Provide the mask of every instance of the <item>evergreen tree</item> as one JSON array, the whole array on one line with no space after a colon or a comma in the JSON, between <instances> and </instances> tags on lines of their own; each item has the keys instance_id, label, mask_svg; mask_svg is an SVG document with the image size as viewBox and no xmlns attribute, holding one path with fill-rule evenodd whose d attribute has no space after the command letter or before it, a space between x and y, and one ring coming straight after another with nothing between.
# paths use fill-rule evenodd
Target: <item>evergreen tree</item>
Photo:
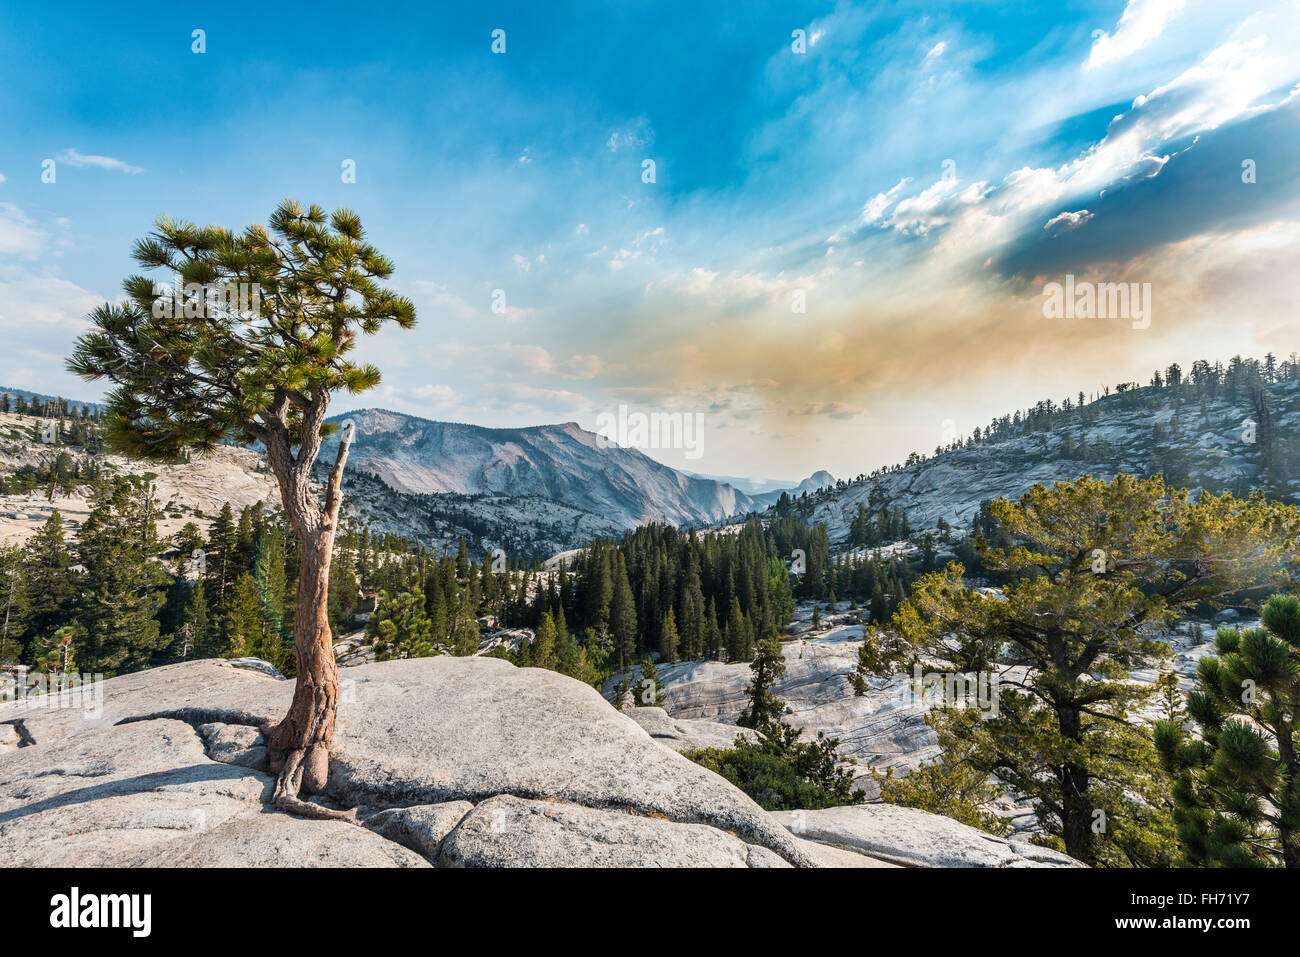
<instances>
[{"instance_id":1,"label":"evergreen tree","mask_svg":"<svg viewBox=\"0 0 1300 957\"><path fill-rule=\"evenodd\" d=\"M1194 503L1187 492L1168 488L1159 477L1141 480L1123 474L1106 483L1087 476L1047 489L1038 485L1016 503L998 499L988 508L1020 546L1007 551L982 550L982 562L1011 576L1000 598L966 588L959 564L919 579L891 625L916 651L938 655L957 673L987 673L1010 660L1025 670L1015 687L1001 687L996 716L950 707L941 716L957 738L970 743L969 762L1035 801L1047 842L1092 865L1168 865L1173 849L1173 823L1162 798L1163 782L1154 747L1135 715L1155 695L1152 687L1130 680L1132 670L1158 663L1170 652L1152 626L1169 625L1181 609L1279 578L1300 521L1294 508L1204 493Z\"/></svg>"},{"instance_id":2,"label":"evergreen tree","mask_svg":"<svg viewBox=\"0 0 1300 957\"><path fill-rule=\"evenodd\" d=\"M40 636L33 642L31 656L33 669L50 674L70 675L81 671L81 666L77 658L78 637L78 626L67 625L57 629L47 636Z\"/></svg>"},{"instance_id":3,"label":"evergreen tree","mask_svg":"<svg viewBox=\"0 0 1300 957\"><path fill-rule=\"evenodd\" d=\"M36 638L47 636L66 622L72 593L72 580L69 570L72 560L64 538L62 516L56 508L33 538L28 541L25 551L26 579L29 598L28 623L29 632Z\"/></svg>"},{"instance_id":4,"label":"evergreen tree","mask_svg":"<svg viewBox=\"0 0 1300 957\"><path fill-rule=\"evenodd\" d=\"M621 662L630 662L635 657L637 648L637 611L624 560L620 552L614 551L612 561L612 594L610 604L610 633L613 640L615 653Z\"/></svg>"},{"instance_id":5,"label":"evergreen tree","mask_svg":"<svg viewBox=\"0 0 1300 957\"><path fill-rule=\"evenodd\" d=\"M393 264L364 239L359 216L342 208L329 217L322 208L284 200L270 218L270 229L255 224L241 233L160 218L150 236L136 243L134 254L141 266L178 276L200 294L159 295L149 277L133 276L124 281L127 302L101 306L89 316L93 329L78 340L68 369L88 380L106 379L115 384L107 403L105 439L120 452L163 461L174 460L187 450L207 451L231 437L262 443L280 486L283 507L301 545L294 637L298 658L294 696L285 719L265 732L271 771L279 775L274 802L282 809L324 818L340 815L302 802L298 793L318 791L325 785L339 693L328 617L329 565L341 501L341 483L352 432L345 429L321 503L311 489L312 470L328 432L325 422L332 393L342 388L356 394L378 385L380 371L347 358L360 334L374 335L390 320L405 330L415 324L414 304L379 284L391 278ZM239 284L262 291L255 309L243 312L207 298L207 291Z\"/></svg>"},{"instance_id":6,"label":"evergreen tree","mask_svg":"<svg viewBox=\"0 0 1300 957\"><path fill-rule=\"evenodd\" d=\"M774 637L758 642L757 653L750 665L752 676L751 682L745 691L750 702L737 719L739 726L751 728L765 735L772 733L783 720L784 704L773 692L772 688L785 672L786 664L779 641Z\"/></svg>"},{"instance_id":7,"label":"evergreen tree","mask_svg":"<svg viewBox=\"0 0 1300 957\"><path fill-rule=\"evenodd\" d=\"M666 699L655 661L649 655L640 660L639 667L640 674L633 696L635 706L647 706L662 707Z\"/></svg>"},{"instance_id":8,"label":"evergreen tree","mask_svg":"<svg viewBox=\"0 0 1300 957\"><path fill-rule=\"evenodd\" d=\"M474 618L466 616L458 622L453 638L453 654L463 657L473 655L477 650L480 638L480 632L477 622Z\"/></svg>"},{"instance_id":9,"label":"evergreen tree","mask_svg":"<svg viewBox=\"0 0 1300 957\"><path fill-rule=\"evenodd\" d=\"M208 614L204 580L200 578L191 587L190 596L184 615L182 629L188 630L183 636L180 654L182 658L216 657L216 651L212 646L208 623Z\"/></svg>"},{"instance_id":10,"label":"evergreen tree","mask_svg":"<svg viewBox=\"0 0 1300 957\"><path fill-rule=\"evenodd\" d=\"M16 663L22 658L25 645L23 639L30 610L28 595L28 584L24 571L25 554L21 548L14 546L0 547L0 666Z\"/></svg>"},{"instance_id":11,"label":"evergreen tree","mask_svg":"<svg viewBox=\"0 0 1300 957\"><path fill-rule=\"evenodd\" d=\"M402 593L391 599L385 591L380 593L376 609L367 626L367 632L375 647L377 660L429 657L434 654L431 623L424 610L425 596L419 589Z\"/></svg>"},{"instance_id":12,"label":"evergreen tree","mask_svg":"<svg viewBox=\"0 0 1300 957\"><path fill-rule=\"evenodd\" d=\"M664 616L660 629L659 652L663 660L670 662L676 661L678 656L679 637L675 619L674 609L670 606L668 611Z\"/></svg>"},{"instance_id":13,"label":"evergreen tree","mask_svg":"<svg viewBox=\"0 0 1300 957\"><path fill-rule=\"evenodd\" d=\"M1176 717L1158 722L1155 741L1163 765L1174 777L1175 820L1186 861L1195 866L1271 866L1300 867L1300 758L1295 747L1296 717L1300 702L1300 599L1292 595L1275 595L1262 607L1263 628L1220 628L1215 642L1219 657L1204 657L1197 663L1197 689L1188 696L1187 711L1200 733L1194 738Z\"/></svg>"},{"instance_id":14,"label":"evergreen tree","mask_svg":"<svg viewBox=\"0 0 1300 957\"><path fill-rule=\"evenodd\" d=\"M550 613L543 613L541 621L535 633L535 637L530 652L531 666L556 671L557 663L557 654L556 650L557 634L556 624Z\"/></svg>"},{"instance_id":15,"label":"evergreen tree","mask_svg":"<svg viewBox=\"0 0 1300 957\"><path fill-rule=\"evenodd\" d=\"M135 479L116 479L95 494L88 519L76 530L77 559L84 570L79 581L75 607L77 658L83 668L111 676L146 668L153 654L164 645L156 615L165 601L168 578L161 564L151 559L159 550L153 518L152 493L148 483Z\"/></svg>"}]
</instances>

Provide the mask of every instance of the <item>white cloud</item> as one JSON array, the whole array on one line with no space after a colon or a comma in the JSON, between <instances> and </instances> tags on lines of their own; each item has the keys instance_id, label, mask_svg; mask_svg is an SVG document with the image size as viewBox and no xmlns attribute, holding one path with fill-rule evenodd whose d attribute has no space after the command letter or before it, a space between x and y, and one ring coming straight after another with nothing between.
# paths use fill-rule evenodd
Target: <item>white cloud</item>
<instances>
[{"instance_id":1,"label":"white cloud","mask_svg":"<svg viewBox=\"0 0 1300 957\"><path fill-rule=\"evenodd\" d=\"M109 170L119 171L128 174L136 174L144 172L143 168L131 165L121 160L112 157L89 154L82 154L73 148L68 148L60 156L58 161L77 168L94 167Z\"/></svg>"},{"instance_id":2,"label":"white cloud","mask_svg":"<svg viewBox=\"0 0 1300 957\"><path fill-rule=\"evenodd\" d=\"M946 49L946 41L939 41L929 50L924 59L925 63L943 56Z\"/></svg>"},{"instance_id":3,"label":"white cloud","mask_svg":"<svg viewBox=\"0 0 1300 957\"><path fill-rule=\"evenodd\" d=\"M816 276L787 277L783 274L768 276L760 273L734 271L724 274L701 267L695 267L688 273L667 278L660 284L690 296L705 298L713 302L739 302L765 298L775 301L787 298L797 289L809 291L817 286Z\"/></svg>"},{"instance_id":4,"label":"white cloud","mask_svg":"<svg viewBox=\"0 0 1300 957\"><path fill-rule=\"evenodd\" d=\"M1088 71L1128 57L1149 45L1159 37L1166 26L1181 12L1186 0L1129 0L1113 34L1096 30L1089 57L1084 66Z\"/></svg>"},{"instance_id":5,"label":"white cloud","mask_svg":"<svg viewBox=\"0 0 1300 957\"><path fill-rule=\"evenodd\" d=\"M1093 213L1086 209L1075 211L1065 211L1050 219L1044 224L1044 230L1050 230L1055 226L1061 226L1061 232L1072 229L1084 224L1093 218Z\"/></svg>"},{"instance_id":6,"label":"white cloud","mask_svg":"<svg viewBox=\"0 0 1300 957\"><path fill-rule=\"evenodd\" d=\"M14 204L0 201L0 254L12 254L34 257L43 250L49 238L48 233L39 227Z\"/></svg>"},{"instance_id":7,"label":"white cloud","mask_svg":"<svg viewBox=\"0 0 1300 957\"><path fill-rule=\"evenodd\" d=\"M864 204L859 221L861 225L869 225L879 222L888 208L894 203L898 195L907 183L911 182L910 178L905 177L889 190L885 192L878 193Z\"/></svg>"},{"instance_id":8,"label":"white cloud","mask_svg":"<svg viewBox=\"0 0 1300 957\"><path fill-rule=\"evenodd\" d=\"M32 323L78 330L85 326L85 315L105 302L103 298L65 279L48 276L36 276L19 272L0 281L0 322L10 328L29 327Z\"/></svg>"},{"instance_id":9,"label":"white cloud","mask_svg":"<svg viewBox=\"0 0 1300 957\"><path fill-rule=\"evenodd\" d=\"M543 347L527 344L506 343L482 348L481 352L498 360L499 365L524 372L535 373L551 373L555 367L555 363L550 353Z\"/></svg>"},{"instance_id":10,"label":"white cloud","mask_svg":"<svg viewBox=\"0 0 1300 957\"><path fill-rule=\"evenodd\" d=\"M450 386L442 385L426 384L411 389L411 395L423 401L444 404L453 402L456 398L456 393Z\"/></svg>"},{"instance_id":11,"label":"white cloud","mask_svg":"<svg viewBox=\"0 0 1300 957\"><path fill-rule=\"evenodd\" d=\"M955 177L941 179L920 193L899 201L885 224L898 230L922 235L939 226L946 225L964 208L978 205L990 192L986 182L980 181L959 189L961 181Z\"/></svg>"},{"instance_id":12,"label":"white cloud","mask_svg":"<svg viewBox=\"0 0 1300 957\"><path fill-rule=\"evenodd\" d=\"M1295 82L1296 71L1291 51L1300 38L1298 24L1259 14L1245 19L1228 39L1170 81L1136 98L1130 108L1113 119L1103 137L1075 158L1054 168L1023 167L1008 174L996 188L986 189L983 183L958 190L955 180L941 180L920 193L897 201L890 216L885 214L899 187L876 197L863 209L863 219L922 236L939 225L945 227L940 246L962 257L983 259L989 250L1030 227L1033 219L1068 197L1086 200L1120 184L1157 176L1169 160L1171 143L1281 105L1267 100L1270 93ZM1053 221L1052 226L1066 225L1066 220Z\"/></svg>"}]
</instances>

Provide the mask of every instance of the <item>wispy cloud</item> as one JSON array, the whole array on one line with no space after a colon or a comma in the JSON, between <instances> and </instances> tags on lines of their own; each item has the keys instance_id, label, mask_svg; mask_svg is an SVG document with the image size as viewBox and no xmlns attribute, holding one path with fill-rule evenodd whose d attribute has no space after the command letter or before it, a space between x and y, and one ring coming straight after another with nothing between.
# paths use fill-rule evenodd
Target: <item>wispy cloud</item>
<instances>
[{"instance_id":1,"label":"wispy cloud","mask_svg":"<svg viewBox=\"0 0 1300 957\"><path fill-rule=\"evenodd\" d=\"M60 162L76 168L83 168L90 167L122 172L128 174L138 174L145 171L142 167L135 166L113 157L90 154L82 154L74 148L68 148L58 158Z\"/></svg>"}]
</instances>

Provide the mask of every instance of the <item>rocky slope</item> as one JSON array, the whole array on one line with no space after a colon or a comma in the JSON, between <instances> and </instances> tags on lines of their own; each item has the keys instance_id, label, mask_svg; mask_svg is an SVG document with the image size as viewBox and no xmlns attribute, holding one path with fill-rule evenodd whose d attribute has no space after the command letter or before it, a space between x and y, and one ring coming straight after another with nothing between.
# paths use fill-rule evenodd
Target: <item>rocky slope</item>
<instances>
[{"instance_id":1,"label":"rocky slope","mask_svg":"<svg viewBox=\"0 0 1300 957\"><path fill-rule=\"evenodd\" d=\"M492 494L470 495L420 495L400 493L358 467L350 466L344 480L344 516L376 529L415 539L431 549L455 549L463 537L477 556L500 547L515 559L527 563L599 538L621 534L623 524L594 513L543 498ZM31 435L38 418L0 412L0 472L11 472L25 466L45 466L64 450L78 460L90 458L110 472L151 477L160 507L158 526L161 537L171 537L190 521L205 530L226 501L237 511L261 501L270 509L279 509L279 489L262 453L253 449L222 445L211 455L176 464L149 463L110 454L89 455L76 447L46 445ZM53 510L59 510L67 535L88 518L90 507L85 487L71 494L56 493L51 500L43 489L27 494L0 495L0 544L25 542L44 524ZM328 467L322 464L321 481Z\"/></svg>"},{"instance_id":2,"label":"rocky slope","mask_svg":"<svg viewBox=\"0 0 1300 957\"><path fill-rule=\"evenodd\" d=\"M332 422L351 421L357 426L350 461L379 476L397 491L416 493L492 494L547 499L575 509L596 514L627 528L655 520L681 524L709 523L752 509L751 498L727 484L691 476L657 462L636 449L598 446L598 436L572 423L515 429L492 429L458 423L436 422L380 409L368 409L333 417ZM333 458L332 444L322 452L322 458Z\"/></svg>"},{"instance_id":3,"label":"rocky slope","mask_svg":"<svg viewBox=\"0 0 1300 957\"><path fill-rule=\"evenodd\" d=\"M869 769L903 774L939 756L936 737L924 720L929 706L914 694L911 673L871 678L865 695L856 696L848 678L857 665L864 627L856 623L845 601L824 615L821 629L811 628L811 605L802 605L791 627L794 637L781 645L787 669L772 691L787 704L786 721L804 731L805 741L820 732L840 740L839 754L851 761L855 787L864 789L867 801L879 801L879 789ZM642 723L649 731L659 727L667 738L674 722L683 728L677 734L701 747L720 746L702 742L736 736L735 721L748 702L746 692L753 676L749 664L696 661L656 665L665 699L662 709L634 708L626 712L639 720L638 711L653 712ZM1198 659L1213 653L1215 623L1184 621L1169 635L1174 647L1173 667L1184 693L1192 690ZM1006 797L991 809L1010 822L1014 832L1028 836L1037 830L1037 820L1030 805ZM615 674L601 689L606 698L612 700L621 676ZM1250 628L1256 620L1238 620L1232 610L1221 613L1227 623ZM1159 675L1151 669L1134 672L1135 680L1153 683ZM713 722L718 730L692 738L688 730ZM1153 704L1149 719L1157 717L1158 706Z\"/></svg>"},{"instance_id":4,"label":"rocky slope","mask_svg":"<svg viewBox=\"0 0 1300 957\"><path fill-rule=\"evenodd\" d=\"M290 817L269 807L272 785L258 723L283 713L293 684L248 663L192 662L110 679L95 708L53 707L36 699L0 704L0 834L7 866L689 866L734 867L942 865L985 866L1060 866L1066 862L1024 849L989 853L987 837L942 818L912 815L906 828L871 809L844 809L835 817L784 818L765 812L725 780L674 752L603 700L593 689L552 672L514 667L497 659L441 657L358 666L345 672L329 782L321 803L356 808L363 826Z\"/></svg>"},{"instance_id":5,"label":"rocky slope","mask_svg":"<svg viewBox=\"0 0 1300 957\"><path fill-rule=\"evenodd\" d=\"M1149 403L1149 389L1112 395L1063 417L1051 430L955 449L903 468L815 493L809 522L825 522L832 542L845 542L859 503L871 511L897 505L905 511L913 528L933 528L941 518L955 526L968 527L981 502L1000 497L1016 499L1034 485L1073 479L1086 472L1105 480L1122 471L1141 476L1159 473L1178 486L1240 493L1266 485L1261 478L1261 442L1248 440L1246 421L1256 415L1247 396L1176 403L1166 390ZM1273 456L1290 465L1290 480L1269 488L1270 496L1300 502L1300 393L1294 380L1268 386L1273 416Z\"/></svg>"},{"instance_id":6,"label":"rocky slope","mask_svg":"<svg viewBox=\"0 0 1300 957\"><path fill-rule=\"evenodd\" d=\"M155 464L109 454L93 456L105 469L119 473L152 477L161 511L158 522L159 534L165 537L178 532L187 521L204 528L227 501L237 510L261 501L272 505L279 502L279 489L262 456L251 450L225 445L209 456L193 458L189 463ZM84 491L70 495L55 494L51 501L42 489L26 495L0 495L0 544L23 542L37 531L55 508L59 511L68 532L83 523L91 510ZM62 450L79 459L86 457L80 450L45 445L29 436L37 418L0 412L0 471L11 472L23 466L47 464Z\"/></svg>"}]
</instances>

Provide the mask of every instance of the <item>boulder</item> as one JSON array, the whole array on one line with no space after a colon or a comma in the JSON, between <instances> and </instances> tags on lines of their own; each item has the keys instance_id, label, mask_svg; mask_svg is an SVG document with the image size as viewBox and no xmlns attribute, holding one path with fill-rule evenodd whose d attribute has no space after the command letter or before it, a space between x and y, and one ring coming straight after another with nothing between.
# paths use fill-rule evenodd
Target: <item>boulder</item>
<instances>
[{"instance_id":1,"label":"boulder","mask_svg":"<svg viewBox=\"0 0 1300 957\"><path fill-rule=\"evenodd\" d=\"M207 756L218 762L252 768L263 771L268 770L268 758L264 739L260 730L250 726L219 723L209 723L198 726L197 730L205 744Z\"/></svg>"},{"instance_id":2,"label":"boulder","mask_svg":"<svg viewBox=\"0 0 1300 957\"><path fill-rule=\"evenodd\" d=\"M364 819L365 825L388 838L420 853L430 860L436 860L446 837L475 806L466 801L454 801L430 805L419 805L407 808L385 809Z\"/></svg>"},{"instance_id":3,"label":"boulder","mask_svg":"<svg viewBox=\"0 0 1300 957\"><path fill-rule=\"evenodd\" d=\"M1085 866L1063 854L1023 842L1004 839L945 817L917 809L886 804L867 804L815 810L776 812L771 815L801 838L906 866L921 867L1080 867Z\"/></svg>"},{"instance_id":4,"label":"boulder","mask_svg":"<svg viewBox=\"0 0 1300 957\"><path fill-rule=\"evenodd\" d=\"M593 688L547 669L517 668L502 659L439 657L358 666L349 673L355 684L343 693L331 765L328 793L345 805L408 806L466 799L474 803L502 794L531 799L553 799L594 808L629 809L680 823L698 823L733 832L747 842L765 846L792 863L811 864L790 837L757 804L725 780L654 741L633 721L613 708Z\"/></svg>"},{"instance_id":5,"label":"boulder","mask_svg":"<svg viewBox=\"0 0 1300 957\"><path fill-rule=\"evenodd\" d=\"M267 809L273 782L265 774L208 759L202 737L186 722L164 719L87 730L58 745L25 747L0 759L0 839L6 866L165 867L429 866L423 857L371 831L344 822L304 820Z\"/></svg>"},{"instance_id":6,"label":"boulder","mask_svg":"<svg viewBox=\"0 0 1300 957\"><path fill-rule=\"evenodd\" d=\"M657 742L679 752L712 748L730 749L738 736L753 742L759 741L759 735L754 730L723 722L697 719L683 719L671 717L663 708L641 706L624 709L623 713L634 721Z\"/></svg>"},{"instance_id":7,"label":"boulder","mask_svg":"<svg viewBox=\"0 0 1300 957\"><path fill-rule=\"evenodd\" d=\"M445 840L438 864L447 867L751 867L789 867L789 863L765 848L755 846L707 825L679 824L625 810L594 809L566 802L529 800L503 795L481 802Z\"/></svg>"},{"instance_id":8,"label":"boulder","mask_svg":"<svg viewBox=\"0 0 1300 957\"><path fill-rule=\"evenodd\" d=\"M241 815L260 815L270 795L270 779L247 769L230 767L207 760L201 740L191 726L173 719L89 730L56 746L26 746L0 757L0 845L4 845L6 866L111 866L127 864L172 843L184 841Z\"/></svg>"},{"instance_id":9,"label":"boulder","mask_svg":"<svg viewBox=\"0 0 1300 957\"><path fill-rule=\"evenodd\" d=\"M252 657L243 657L231 659L215 659L218 665L226 667L237 668L251 671L281 680L286 680L284 675L268 662L264 660Z\"/></svg>"},{"instance_id":10,"label":"boulder","mask_svg":"<svg viewBox=\"0 0 1300 957\"><path fill-rule=\"evenodd\" d=\"M127 866L180 868L191 867L346 867L429 867L431 863L422 856L373 832L347 823L309 820L273 812L254 815L242 815L191 837L121 863Z\"/></svg>"},{"instance_id":11,"label":"boulder","mask_svg":"<svg viewBox=\"0 0 1300 957\"><path fill-rule=\"evenodd\" d=\"M895 868L899 865L860 853L842 848L809 840L797 839L800 847L815 860L820 868Z\"/></svg>"}]
</instances>

